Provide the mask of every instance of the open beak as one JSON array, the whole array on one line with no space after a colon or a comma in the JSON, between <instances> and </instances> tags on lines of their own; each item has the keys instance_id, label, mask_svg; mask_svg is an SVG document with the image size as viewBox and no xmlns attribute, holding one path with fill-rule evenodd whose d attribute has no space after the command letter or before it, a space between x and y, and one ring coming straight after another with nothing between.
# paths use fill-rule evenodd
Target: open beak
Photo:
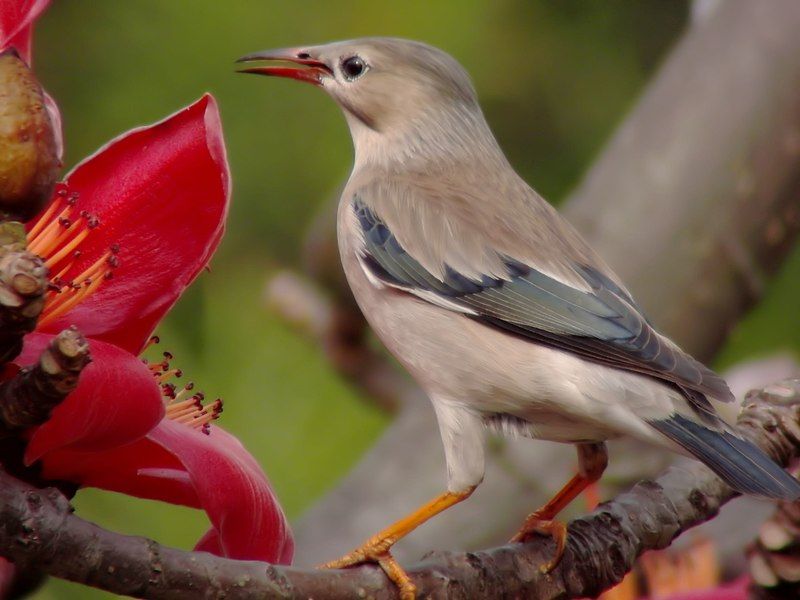
<instances>
[{"instance_id":1,"label":"open beak","mask_svg":"<svg viewBox=\"0 0 800 600\"><path fill-rule=\"evenodd\" d=\"M285 66L257 66L240 69L238 72L289 78L307 82L316 85L321 85L324 78L332 76L334 72L325 63L312 57L306 50L294 48L266 50L238 58L236 63L246 63L258 61L276 61L292 63L301 66L297 67Z\"/></svg>"}]
</instances>

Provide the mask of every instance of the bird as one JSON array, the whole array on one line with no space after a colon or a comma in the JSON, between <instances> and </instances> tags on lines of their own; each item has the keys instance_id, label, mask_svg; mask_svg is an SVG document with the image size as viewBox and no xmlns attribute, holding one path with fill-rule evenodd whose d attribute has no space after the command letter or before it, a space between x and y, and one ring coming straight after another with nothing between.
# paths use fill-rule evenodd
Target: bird
<instances>
[{"instance_id":1,"label":"bird","mask_svg":"<svg viewBox=\"0 0 800 600\"><path fill-rule=\"evenodd\" d=\"M324 568L343 568L366 562L378 562L406 599L415 597L415 584L390 553L395 542L438 513L468 498L484 478L484 442L487 431L572 444L577 448L578 471L553 498L526 518L510 542L524 542L537 534L551 535L555 542L554 557L541 568L550 572L563 556L568 529L556 516L589 485L599 480L609 460L605 441L626 436L697 459L738 492L771 499L794 500L800 498L800 483L753 444L740 437L719 415L713 403L735 400L724 379L686 353L653 326L619 277L559 213L517 174L500 147L483 114L470 75L450 54L427 44L405 39L376 37L257 52L240 58L242 72L300 80L321 88L342 108L354 146L353 166L338 206L337 232L342 265L355 299L374 332L430 397L442 438L447 472L447 490Z\"/></svg>"}]
</instances>

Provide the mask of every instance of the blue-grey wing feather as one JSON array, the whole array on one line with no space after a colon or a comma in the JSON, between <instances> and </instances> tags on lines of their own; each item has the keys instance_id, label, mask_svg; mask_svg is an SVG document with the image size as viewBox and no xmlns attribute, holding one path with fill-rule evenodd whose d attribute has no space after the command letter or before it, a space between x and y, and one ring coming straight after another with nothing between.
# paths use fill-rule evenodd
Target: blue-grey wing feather
<instances>
[{"instance_id":1,"label":"blue-grey wing feather","mask_svg":"<svg viewBox=\"0 0 800 600\"><path fill-rule=\"evenodd\" d=\"M473 318L488 325L537 342L574 353L592 361L657 378L684 390L701 413L711 410L703 395L724 401L733 400L725 381L656 332L629 294L603 273L589 265L574 264L575 270L586 283L588 291L577 289L511 257L502 257L507 271L505 277L483 275L479 279L466 276L446 265L442 278L433 275L403 248L387 226L366 203L355 197L353 207L363 234L362 263L372 276L391 286L414 293L432 294L450 306L457 306Z\"/></svg>"}]
</instances>

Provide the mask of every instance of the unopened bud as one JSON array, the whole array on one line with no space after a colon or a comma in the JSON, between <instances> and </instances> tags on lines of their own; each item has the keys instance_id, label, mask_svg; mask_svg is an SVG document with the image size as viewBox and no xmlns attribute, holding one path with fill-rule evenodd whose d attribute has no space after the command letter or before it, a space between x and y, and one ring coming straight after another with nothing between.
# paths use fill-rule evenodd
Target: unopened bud
<instances>
[{"instance_id":1,"label":"unopened bud","mask_svg":"<svg viewBox=\"0 0 800 600\"><path fill-rule=\"evenodd\" d=\"M60 167L55 131L46 107L43 90L31 70L12 49L0 53L0 211L4 219L28 220L40 211L51 197Z\"/></svg>"}]
</instances>

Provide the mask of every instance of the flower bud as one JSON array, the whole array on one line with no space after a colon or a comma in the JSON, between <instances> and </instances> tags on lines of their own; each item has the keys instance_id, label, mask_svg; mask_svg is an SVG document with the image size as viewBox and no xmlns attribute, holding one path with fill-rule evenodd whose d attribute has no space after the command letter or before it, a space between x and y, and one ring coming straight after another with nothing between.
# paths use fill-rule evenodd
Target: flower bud
<instances>
[{"instance_id":1,"label":"flower bud","mask_svg":"<svg viewBox=\"0 0 800 600\"><path fill-rule=\"evenodd\" d=\"M43 90L31 70L14 50L10 49L0 53L0 218L26 220L38 213L51 197L60 167L55 131L46 107Z\"/></svg>"}]
</instances>

